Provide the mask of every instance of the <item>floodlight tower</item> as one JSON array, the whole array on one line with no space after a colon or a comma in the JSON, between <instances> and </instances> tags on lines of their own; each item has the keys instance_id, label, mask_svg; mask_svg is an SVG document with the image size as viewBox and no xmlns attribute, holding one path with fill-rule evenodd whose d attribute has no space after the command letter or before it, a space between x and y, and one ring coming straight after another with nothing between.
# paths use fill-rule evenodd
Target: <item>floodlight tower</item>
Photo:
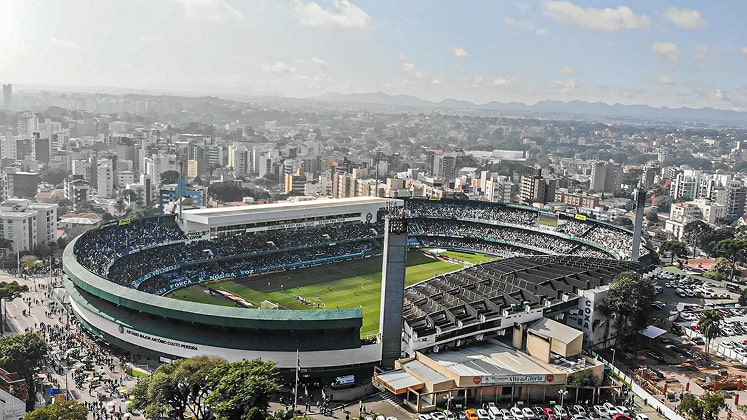
<instances>
[{"instance_id":1,"label":"floodlight tower","mask_svg":"<svg viewBox=\"0 0 747 420\"><path fill-rule=\"evenodd\" d=\"M639 261L640 248L642 237L644 211L646 200L646 190L640 185L634 192L634 199L636 203L636 209L634 225L633 248L631 254L631 260L635 262Z\"/></svg>"},{"instance_id":2,"label":"floodlight tower","mask_svg":"<svg viewBox=\"0 0 747 420\"><path fill-rule=\"evenodd\" d=\"M401 354L403 319L403 306L407 250L407 221L404 207L391 203L388 208L388 213L385 218L384 249L383 256L380 325L379 329L382 346L382 367L393 367L395 360L401 358Z\"/></svg>"}]
</instances>

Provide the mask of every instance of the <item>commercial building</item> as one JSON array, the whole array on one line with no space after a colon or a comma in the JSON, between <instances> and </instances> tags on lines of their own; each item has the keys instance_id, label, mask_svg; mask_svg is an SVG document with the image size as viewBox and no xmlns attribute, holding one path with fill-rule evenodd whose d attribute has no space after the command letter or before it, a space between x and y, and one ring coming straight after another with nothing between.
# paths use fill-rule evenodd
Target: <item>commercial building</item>
<instances>
[{"instance_id":1,"label":"commercial building","mask_svg":"<svg viewBox=\"0 0 747 420\"><path fill-rule=\"evenodd\" d=\"M533 322L514 326L506 337L511 344L492 339L485 342L438 352L426 353L417 352L412 356L396 361L394 371L374 374L373 385L403 397L405 404L417 412L431 411L451 399L513 403L517 401L545 401L557 399L558 392L569 391L569 401L580 399L596 400L597 390L575 386L573 379L577 372L588 371L599 379L603 377L604 364L582 355L583 332L546 317Z\"/></svg>"}]
</instances>

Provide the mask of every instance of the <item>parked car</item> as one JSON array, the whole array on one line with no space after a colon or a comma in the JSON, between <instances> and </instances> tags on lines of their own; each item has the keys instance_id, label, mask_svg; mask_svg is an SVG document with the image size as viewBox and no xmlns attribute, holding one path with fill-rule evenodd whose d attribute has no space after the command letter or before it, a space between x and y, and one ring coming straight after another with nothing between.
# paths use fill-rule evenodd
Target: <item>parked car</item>
<instances>
[{"instance_id":1,"label":"parked car","mask_svg":"<svg viewBox=\"0 0 747 420\"><path fill-rule=\"evenodd\" d=\"M468 409L464 411L464 413L468 419L466 420L479 420L479 418L475 409Z\"/></svg>"},{"instance_id":2,"label":"parked car","mask_svg":"<svg viewBox=\"0 0 747 420\"><path fill-rule=\"evenodd\" d=\"M478 420L490 420L490 417L487 411L483 409L477 409L476 412Z\"/></svg>"},{"instance_id":3,"label":"parked car","mask_svg":"<svg viewBox=\"0 0 747 420\"><path fill-rule=\"evenodd\" d=\"M537 417L535 413L531 408L527 407L524 407L521 409L524 419L528 420L532 420L537 419Z\"/></svg>"},{"instance_id":4,"label":"parked car","mask_svg":"<svg viewBox=\"0 0 747 420\"><path fill-rule=\"evenodd\" d=\"M510 408L510 412L513 417L517 420L523 420L524 418L522 410L518 407L515 406Z\"/></svg>"}]
</instances>

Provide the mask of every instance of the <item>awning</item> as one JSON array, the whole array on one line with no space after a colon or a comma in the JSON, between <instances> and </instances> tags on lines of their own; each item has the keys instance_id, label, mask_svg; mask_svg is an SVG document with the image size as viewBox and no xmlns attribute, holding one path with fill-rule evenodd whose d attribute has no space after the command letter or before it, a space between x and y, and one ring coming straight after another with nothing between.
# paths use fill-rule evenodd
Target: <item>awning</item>
<instances>
[{"instance_id":1,"label":"awning","mask_svg":"<svg viewBox=\"0 0 747 420\"><path fill-rule=\"evenodd\" d=\"M652 325L650 325L640 332L640 333L646 337L649 338L653 339L658 337L666 333L666 330L657 327Z\"/></svg>"},{"instance_id":2,"label":"awning","mask_svg":"<svg viewBox=\"0 0 747 420\"><path fill-rule=\"evenodd\" d=\"M389 391L396 395L406 394L408 388L411 388L415 390L419 390L424 388L424 383L403 370L396 370L390 372L374 375L374 380Z\"/></svg>"}]
</instances>

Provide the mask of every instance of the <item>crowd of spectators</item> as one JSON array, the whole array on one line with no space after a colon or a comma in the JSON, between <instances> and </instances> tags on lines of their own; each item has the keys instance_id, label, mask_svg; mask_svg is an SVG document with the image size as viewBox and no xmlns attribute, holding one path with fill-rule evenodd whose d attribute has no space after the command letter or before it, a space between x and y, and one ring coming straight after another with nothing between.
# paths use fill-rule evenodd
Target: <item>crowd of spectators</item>
<instances>
[{"instance_id":1,"label":"crowd of spectators","mask_svg":"<svg viewBox=\"0 0 747 420\"><path fill-rule=\"evenodd\" d=\"M630 257L633 247L633 236L619 229L598 224L584 235L583 239L589 242L597 244L613 252L620 257ZM649 252L645 247L641 247L640 255L644 255Z\"/></svg>"},{"instance_id":2,"label":"crowd of spectators","mask_svg":"<svg viewBox=\"0 0 747 420\"><path fill-rule=\"evenodd\" d=\"M577 243L565 238L533 230L457 220L422 219L408 223L408 233L413 236L433 235L466 238L475 238L506 243L525 248L529 248L546 253L567 254L576 247Z\"/></svg>"},{"instance_id":3,"label":"crowd of spectators","mask_svg":"<svg viewBox=\"0 0 747 420\"><path fill-rule=\"evenodd\" d=\"M523 249L510 245L484 241L475 239L432 236L418 238L420 245L426 248L440 248L468 250L506 257L520 256L525 255L541 255L540 252L529 249Z\"/></svg>"},{"instance_id":4,"label":"crowd of spectators","mask_svg":"<svg viewBox=\"0 0 747 420\"><path fill-rule=\"evenodd\" d=\"M562 233L575 237L580 238L584 237L589 230L594 227L594 224L589 223L572 219L567 219L565 223L561 223L556 227L556 231Z\"/></svg>"},{"instance_id":5,"label":"crowd of spectators","mask_svg":"<svg viewBox=\"0 0 747 420\"><path fill-rule=\"evenodd\" d=\"M76 244L75 253L79 262L93 272L116 283L132 287L139 287L141 282L146 281L148 290L159 290L165 286L191 278L206 278L224 272L241 270L266 271L293 264L350 254L367 253L380 248L379 240L383 234L383 227L378 224L350 223L256 232L243 232L221 235L217 240L202 240L189 242L172 217L131 221L127 224L116 224L92 231L83 236ZM179 265L179 269L157 275L150 279L145 277L156 270Z\"/></svg>"},{"instance_id":6,"label":"crowd of spectators","mask_svg":"<svg viewBox=\"0 0 747 420\"><path fill-rule=\"evenodd\" d=\"M116 223L87 232L76 244L74 251L77 260L84 266L96 274L104 275L112 261L119 255L134 250L152 247L185 240L186 237L176 223L174 216L165 216L163 217L133 220L121 225Z\"/></svg>"},{"instance_id":7,"label":"crowd of spectators","mask_svg":"<svg viewBox=\"0 0 747 420\"><path fill-rule=\"evenodd\" d=\"M259 232L242 232L230 236L226 235L216 240L205 240L188 243L178 243L150 249L147 253L135 253L116 260L109 270L107 278L119 284L138 286L135 281L158 269L179 264L190 264L203 261L221 260L254 255L264 255L270 252L279 251L296 253L303 248L373 239L380 236L378 226L358 223L348 223L339 225L330 225L297 229L272 230Z\"/></svg>"},{"instance_id":8,"label":"crowd of spectators","mask_svg":"<svg viewBox=\"0 0 747 420\"><path fill-rule=\"evenodd\" d=\"M468 219L507 223L511 224L533 226L537 226L539 216L536 210L512 207L508 207L480 201L446 202L439 200L410 200L407 204L407 208L408 216L412 218L425 218Z\"/></svg>"},{"instance_id":9,"label":"crowd of spectators","mask_svg":"<svg viewBox=\"0 0 747 420\"><path fill-rule=\"evenodd\" d=\"M139 286L139 290L154 293L167 290L168 286L187 280L197 282L209 279L227 273L234 273L240 271L250 272L254 274L285 269L300 265L312 265L320 261L328 260L344 259L362 255L371 255L381 252L380 245L376 240L369 239L360 241L350 241L333 245L319 245L290 252L283 250L278 250L260 255L248 255L241 258L219 261L207 261L179 268L148 279Z\"/></svg>"}]
</instances>

